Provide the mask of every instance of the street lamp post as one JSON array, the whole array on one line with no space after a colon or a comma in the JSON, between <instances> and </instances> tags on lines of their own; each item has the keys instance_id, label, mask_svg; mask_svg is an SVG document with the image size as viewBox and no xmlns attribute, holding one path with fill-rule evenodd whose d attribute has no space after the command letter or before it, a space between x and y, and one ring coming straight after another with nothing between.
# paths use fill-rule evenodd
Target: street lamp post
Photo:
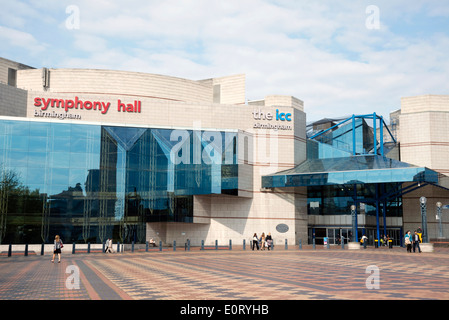
<instances>
[{"instance_id":1,"label":"street lamp post","mask_svg":"<svg viewBox=\"0 0 449 320\"><path fill-rule=\"evenodd\" d=\"M352 240L355 244L356 243L358 242L357 235L357 229L356 212L356 207L355 205L351 205L351 209L352 223Z\"/></svg>"},{"instance_id":2,"label":"street lamp post","mask_svg":"<svg viewBox=\"0 0 449 320\"><path fill-rule=\"evenodd\" d=\"M439 236L438 238L442 239L443 237L442 219L442 213L441 208L442 210L442 204L441 202L437 202L436 204L437 208L437 213L436 218L439 222Z\"/></svg>"},{"instance_id":3,"label":"street lamp post","mask_svg":"<svg viewBox=\"0 0 449 320\"><path fill-rule=\"evenodd\" d=\"M422 220L422 227L423 231L422 238L423 243L428 243L427 223L426 208L426 204L427 200L426 197L422 196L420 199L420 203Z\"/></svg>"}]
</instances>

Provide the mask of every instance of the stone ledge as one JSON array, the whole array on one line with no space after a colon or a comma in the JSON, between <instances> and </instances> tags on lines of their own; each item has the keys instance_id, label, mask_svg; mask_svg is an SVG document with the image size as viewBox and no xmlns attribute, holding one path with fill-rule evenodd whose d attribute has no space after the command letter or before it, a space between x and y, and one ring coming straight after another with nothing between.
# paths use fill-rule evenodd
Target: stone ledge
<instances>
[{"instance_id":1,"label":"stone ledge","mask_svg":"<svg viewBox=\"0 0 449 320\"><path fill-rule=\"evenodd\" d=\"M360 250L361 246L360 247L360 243L356 242L349 242L348 245L348 249L353 250Z\"/></svg>"}]
</instances>

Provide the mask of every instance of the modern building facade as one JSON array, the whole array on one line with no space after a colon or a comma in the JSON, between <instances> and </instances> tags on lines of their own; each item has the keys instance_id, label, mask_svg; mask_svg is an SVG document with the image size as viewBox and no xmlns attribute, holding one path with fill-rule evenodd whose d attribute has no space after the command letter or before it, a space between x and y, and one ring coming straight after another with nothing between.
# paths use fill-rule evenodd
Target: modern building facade
<instances>
[{"instance_id":1,"label":"modern building facade","mask_svg":"<svg viewBox=\"0 0 449 320\"><path fill-rule=\"evenodd\" d=\"M445 96L404 98L393 133L379 115L356 115L347 119L328 119L307 125L303 101L291 96L268 95L262 100L246 102L244 74L201 80L191 80L152 74L111 70L34 68L6 59L0 60L0 243L49 243L57 233L67 242L103 242L110 236L114 241L143 243L151 238L169 245L190 241L192 245L221 243L249 241L254 233L271 233L276 244L321 241L326 237L332 245L344 236L344 241L354 241L365 232L372 239L388 233L399 245L404 231L421 226L418 199L424 194L428 199L428 208L435 207L435 202L449 203L446 177L449 172L449 160L446 155L449 147L449 130L444 119L449 115L449 98ZM449 233L444 218L437 222L433 214L428 214L428 232L431 239L440 236L439 222L443 220L443 234ZM417 123L424 130L416 131Z\"/></svg>"}]
</instances>

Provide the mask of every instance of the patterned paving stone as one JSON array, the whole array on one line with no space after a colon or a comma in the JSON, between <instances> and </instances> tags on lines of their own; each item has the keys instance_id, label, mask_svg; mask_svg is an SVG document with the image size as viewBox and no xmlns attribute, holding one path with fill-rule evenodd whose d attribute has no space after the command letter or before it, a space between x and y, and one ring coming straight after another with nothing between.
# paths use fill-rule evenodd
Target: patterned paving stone
<instances>
[{"instance_id":1,"label":"patterned paving stone","mask_svg":"<svg viewBox=\"0 0 449 320\"><path fill-rule=\"evenodd\" d=\"M325 300L369 300L373 299L406 300L449 300L449 249L427 254L408 254L403 250L372 250L359 251L339 250L276 250L272 252L260 252L244 250L195 252L176 251L123 253L107 255L101 253L64 256L61 263L51 263L48 256L0 257L0 300L141 300L236 301ZM368 266L376 266L379 271L379 289L368 289L366 282L371 273L366 271ZM79 288L69 288L67 281L73 279L72 268L79 271Z\"/></svg>"}]
</instances>

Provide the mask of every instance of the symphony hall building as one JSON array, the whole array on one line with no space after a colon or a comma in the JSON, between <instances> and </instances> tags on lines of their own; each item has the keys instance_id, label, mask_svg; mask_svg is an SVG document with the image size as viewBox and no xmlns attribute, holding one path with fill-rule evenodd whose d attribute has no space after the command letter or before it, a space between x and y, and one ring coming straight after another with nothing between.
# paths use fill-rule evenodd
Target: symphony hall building
<instances>
[{"instance_id":1,"label":"symphony hall building","mask_svg":"<svg viewBox=\"0 0 449 320\"><path fill-rule=\"evenodd\" d=\"M121 243L144 243L151 238L168 246L175 242L183 244L189 239L192 245L207 244L249 241L254 233L272 233L275 245L321 242L325 237L330 244L358 240L365 233L371 241L388 234L399 246L405 232L422 226L420 198L426 196L427 230L430 241L449 236L448 216L444 206L449 204L449 96L430 95L402 98L400 109L391 113L387 122L375 113L307 123L304 102L292 96L268 95L256 101L247 101L245 93L245 75L235 75L199 80L192 80L146 73L109 70L35 68L0 57L0 244L19 243L51 243L57 233L67 243L102 243L109 237ZM437 202L443 205L438 212Z\"/></svg>"}]
</instances>

